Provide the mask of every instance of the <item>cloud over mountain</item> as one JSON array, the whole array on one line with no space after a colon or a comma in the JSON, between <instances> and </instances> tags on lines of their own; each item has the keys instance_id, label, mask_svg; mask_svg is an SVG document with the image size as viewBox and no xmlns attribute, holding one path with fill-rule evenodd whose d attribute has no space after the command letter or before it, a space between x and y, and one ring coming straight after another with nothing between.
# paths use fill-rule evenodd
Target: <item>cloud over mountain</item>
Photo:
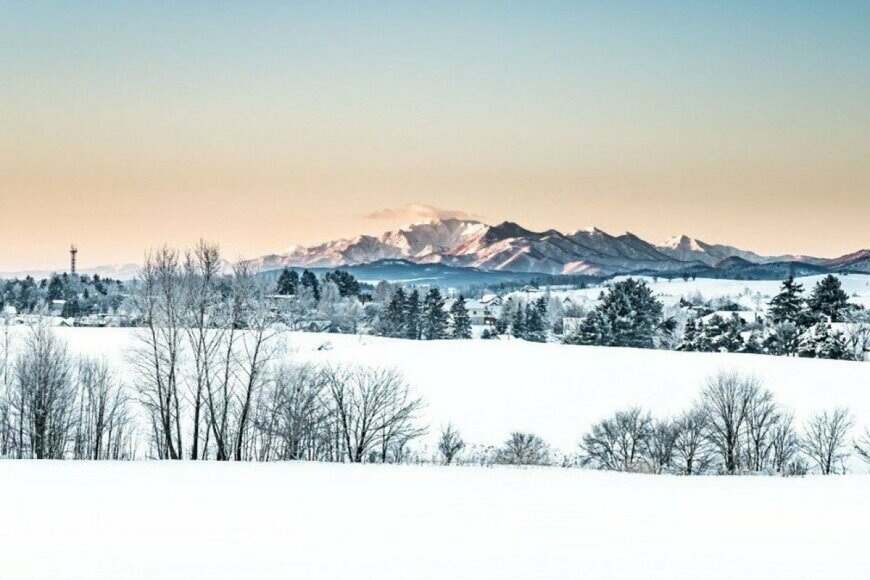
<instances>
[{"instance_id":1,"label":"cloud over mountain","mask_svg":"<svg viewBox=\"0 0 870 580\"><path fill-rule=\"evenodd\" d=\"M401 207L395 208L385 208L363 216L367 219L385 221L395 221L408 224L423 223L452 219L467 220L475 220L483 217L478 215L459 210L452 210L439 208L426 204L410 203Z\"/></svg>"}]
</instances>

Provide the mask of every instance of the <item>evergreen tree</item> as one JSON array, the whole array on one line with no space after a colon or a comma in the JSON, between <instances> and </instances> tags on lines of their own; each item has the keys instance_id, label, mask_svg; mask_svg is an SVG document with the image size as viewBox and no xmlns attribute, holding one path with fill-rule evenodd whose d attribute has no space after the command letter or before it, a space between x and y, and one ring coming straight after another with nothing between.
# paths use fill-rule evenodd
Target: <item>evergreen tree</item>
<instances>
[{"instance_id":1,"label":"evergreen tree","mask_svg":"<svg viewBox=\"0 0 870 580\"><path fill-rule=\"evenodd\" d=\"M609 346L623 346L641 348L653 348L655 344L655 336L662 322L662 304L655 299L650 288L645 282L631 278L614 284L603 296L601 303L581 322L581 333L587 337L598 336L602 342L594 343ZM594 330L593 325L601 325L598 330ZM585 342L581 344L593 344Z\"/></svg>"},{"instance_id":2,"label":"evergreen tree","mask_svg":"<svg viewBox=\"0 0 870 580\"><path fill-rule=\"evenodd\" d=\"M430 340L437 340L447 338L447 332L449 319L448 314L445 309L445 302L440 292L437 288L431 288L424 299L423 305L422 328L422 333L425 339Z\"/></svg>"},{"instance_id":3,"label":"evergreen tree","mask_svg":"<svg viewBox=\"0 0 870 580\"><path fill-rule=\"evenodd\" d=\"M452 320L452 338L457 339L467 339L472 337L471 322L464 298L461 294L451 307L450 312ZM483 333L491 333L490 329L485 329Z\"/></svg>"},{"instance_id":4,"label":"evergreen tree","mask_svg":"<svg viewBox=\"0 0 870 580\"><path fill-rule=\"evenodd\" d=\"M507 300L502 308L498 318L496 321L494 331L498 335L502 335L506 333L511 325L513 310L512 311L513 301Z\"/></svg>"},{"instance_id":5,"label":"evergreen tree","mask_svg":"<svg viewBox=\"0 0 870 580\"><path fill-rule=\"evenodd\" d=\"M276 293L280 295L295 295L297 291L297 287L299 283L299 276L297 272L286 267L279 276L277 283Z\"/></svg>"},{"instance_id":6,"label":"evergreen tree","mask_svg":"<svg viewBox=\"0 0 870 580\"><path fill-rule=\"evenodd\" d=\"M405 337L410 339L417 340L421 339L422 321L419 293L415 288L411 293L407 295L405 306L405 314L404 323Z\"/></svg>"},{"instance_id":7,"label":"evergreen tree","mask_svg":"<svg viewBox=\"0 0 870 580\"><path fill-rule=\"evenodd\" d=\"M525 322L525 310L521 304L517 304L512 316L511 323L511 334L516 338L525 338L526 333Z\"/></svg>"},{"instance_id":8,"label":"evergreen tree","mask_svg":"<svg viewBox=\"0 0 870 580\"><path fill-rule=\"evenodd\" d=\"M796 324L790 321L786 321L774 325L769 335L765 340L764 345L769 353L782 356L789 356L795 354L798 349L800 337L800 332Z\"/></svg>"},{"instance_id":9,"label":"evergreen tree","mask_svg":"<svg viewBox=\"0 0 870 580\"><path fill-rule=\"evenodd\" d=\"M676 350L688 352L697 351L698 324L693 320L688 320L685 327L681 344L677 348Z\"/></svg>"},{"instance_id":10,"label":"evergreen tree","mask_svg":"<svg viewBox=\"0 0 870 580\"><path fill-rule=\"evenodd\" d=\"M783 283L779 293L770 300L768 311L768 317L773 324L780 324L786 322L791 322L795 324L800 324L802 320L802 312L804 308L804 301L802 296L803 290L803 286L795 281L793 276L789 276Z\"/></svg>"},{"instance_id":11,"label":"evergreen tree","mask_svg":"<svg viewBox=\"0 0 870 580\"><path fill-rule=\"evenodd\" d=\"M381 323L381 335L392 337L406 337L405 325L406 303L406 296L402 287L398 287L393 293L388 304Z\"/></svg>"},{"instance_id":12,"label":"evergreen tree","mask_svg":"<svg viewBox=\"0 0 870 580\"><path fill-rule=\"evenodd\" d=\"M732 313L731 317L726 321L725 330L719 343L719 350L723 350L727 352L740 352L744 345L744 340L742 336L742 332L745 325L744 321L739 316L737 313Z\"/></svg>"},{"instance_id":13,"label":"evergreen tree","mask_svg":"<svg viewBox=\"0 0 870 580\"><path fill-rule=\"evenodd\" d=\"M49 301L62 299L64 295L64 289L63 284L60 277L56 275L53 275L48 285L48 289L47 298Z\"/></svg>"},{"instance_id":14,"label":"evergreen tree","mask_svg":"<svg viewBox=\"0 0 870 580\"><path fill-rule=\"evenodd\" d=\"M595 309L582 319L575 333L565 338L565 343L569 344L590 345L613 345L613 335L608 318L599 310Z\"/></svg>"},{"instance_id":15,"label":"evergreen tree","mask_svg":"<svg viewBox=\"0 0 870 580\"><path fill-rule=\"evenodd\" d=\"M313 296L315 301L319 301L320 297L320 293L319 282L315 274L308 270L305 270L302 275L300 281L300 285L309 288Z\"/></svg>"},{"instance_id":16,"label":"evergreen tree","mask_svg":"<svg viewBox=\"0 0 870 580\"><path fill-rule=\"evenodd\" d=\"M533 305L527 303L525 311L525 334L523 338L533 342L546 342L546 333L544 321L537 302Z\"/></svg>"},{"instance_id":17,"label":"evergreen tree","mask_svg":"<svg viewBox=\"0 0 870 580\"><path fill-rule=\"evenodd\" d=\"M760 354L764 352L764 348L761 339L761 335L757 330L753 330L745 341L739 352L750 354Z\"/></svg>"},{"instance_id":18,"label":"evergreen tree","mask_svg":"<svg viewBox=\"0 0 870 580\"><path fill-rule=\"evenodd\" d=\"M535 308L540 316L542 320L546 320L548 308L547 299L543 296L535 301Z\"/></svg>"},{"instance_id":19,"label":"evergreen tree","mask_svg":"<svg viewBox=\"0 0 870 580\"><path fill-rule=\"evenodd\" d=\"M854 353L849 349L845 339L840 332L832 332L828 324L821 321L805 332L801 337L798 349L798 356L808 358L818 358L842 360L850 360L854 359Z\"/></svg>"},{"instance_id":20,"label":"evergreen tree","mask_svg":"<svg viewBox=\"0 0 870 580\"><path fill-rule=\"evenodd\" d=\"M325 280L335 283L339 290L341 297L358 296L361 291L361 287L357 279L351 274L345 271L337 270L327 273L325 276Z\"/></svg>"},{"instance_id":21,"label":"evergreen tree","mask_svg":"<svg viewBox=\"0 0 870 580\"><path fill-rule=\"evenodd\" d=\"M817 283L807 301L807 305L812 312L827 317L830 322L843 322L846 315L852 308L852 305L848 301L849 297L842 289L840 280L836 276L828 275Z\"/></svg>"}]
</instances>

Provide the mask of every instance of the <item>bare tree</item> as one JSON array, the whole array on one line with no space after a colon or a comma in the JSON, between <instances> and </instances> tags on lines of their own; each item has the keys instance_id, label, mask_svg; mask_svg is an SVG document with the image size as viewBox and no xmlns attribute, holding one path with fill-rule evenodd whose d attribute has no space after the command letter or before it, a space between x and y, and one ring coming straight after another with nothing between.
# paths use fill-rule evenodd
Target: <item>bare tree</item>
<instances>
[{"instance_id":1,"label":"bare tree","mask_svg":"<svg viewBox=\"0 0 870 580\"><path fill-rule=\"evenodd\" d=\"M870 428L866 428L861 439L854 441L854 447L860 458L870 464Z\"/></svg>"},{"instance_id":2,"label":"bare tree","mask_svg":"<svg viewBox=\"0 0 870 580\"><path fill-rule=\"evenodd\" d=\"M153 448L160 459L180 459L183 453L182 438L182 410L179 383L180 365L184 317L181 270L177 251L164 246L156 251L147 254L141 271L133 301L142 317L144 328L139 337L139 344L131 353L131 360L139 376L137 386L141 400L149 412L153 438Z\"/></svg>"},{"instance_id":3,"label":"bare tree","mask_svg":"<svg viewBox=\"0 0 870 580\"><path fill-rule=\"evenodd\" d=\"M448 424L446 427L442 428L438 444L438 449L443 459L444 465L450 465L457 454L465 447L465 443L460 434L453 426L452 424Z\"/></svg>"},{"instance_id":4,"label":"bare tree","mask_svg":"<svg viewBox=\"0 0 870 580\"><path fill-rule=\"evenodd\" d=\"M771 461L774 472L784 475L795 475L800 473L804 470L797 462L801 447L800 438L794 427L794 420L791 412L780 416L771 433L771 448L772 454Z\"/></svg>"},{"instance_id":5,"label":"bare tree","mask_svg":"<svg viewBox=\"0 0 870 580\"><path fill-rule=\"evenodd\" d=\"M417 414L422 408L422 401L412 395L402 376L394 369L358 366L354 367L334 367L327 369L327 383L332 409L347 458L351 462L363 462L376 447L380 447L378 454L383 462L387 459L390 451L397 448L401 449L410 440L423 434L426 430L416 425Z\"/></svg>"},{"instance_id":6,"label":"bare tree","mask_svg":"<svg viewBox=\"0 0 870 580\"><path fill-rule=\"evenodd\" d=\"M802 441L802 448L809 458L817 467L822 474L827 475L845 471L844 461L849 456L847 441L848 434L853 423L850 413L844 408L837 408L830 412L825 411L809 420L805 427L805 432Z\"/></svg>"},{"instance_id":7,"label":"bare tree","mask_svg":"<svg viewBox=\"0 0 870 580\"><path fill-rule=\"evenodd\" d=\"M676 422L666 419L654 421L644 454L646 458L647 470L651 473L660 474L670 469L673 463L676 446L676 442L679 432Z\"/></svg>"},{"instance_id":8,"label":"bare tree","mask_svg":"<svg viewBox=\"0 0 870 580\"><path fill-rule=\"evenodd\" d=\"M781 412L774 400L771 391L760 389L750 401L746 415L745 452L745 464L747 469L758 472L763 471L768 465L768 461L773 443L772 435L781 417Z\"/></svg>"},{"instance_id":9,"label":"bare tree","mask_svg":"<svg viewBox=\"0 0 870 580\"><path fill-rule=\"evenodd\" d=\"M72 439L75 416L76 389L73 381L72 362L65 344L58 339L45 321L31 327L20 354L16 359L14 400L18 418L18 457L26 456L38 459L61 459L65 457L68 446Z\"/></svg>"},{"instance_id":10,"label":"bare tree","mask_svg":"<svg viewBox=\"0 0 870 580\"><path fill-rule=\"evenodd\" d=\"M225 304L220 292L220 278L221 258L218 245L201 240L193 249L186 254L183 270L184 292L184 319L185 331L193 363L192 398L193 402L192 417L192 445L190 457L195 460L207 452L205 441L209 434L207 428L201 431L201 424L212 425L204 419L204 408L207 397L211 395L219 364L219 349L226 333L233 331L233 326L228 327ZM222 440L218 439L218 457L225 460L227 454Z\"/></svg>"},{"instance_id":11,"label":"bare tree","mask_svg":"<svg viewBox=\"0 0 870 580\"><path fill-rule=\"evenodd\" d=\"M760 383L754 377L743 377L733 372L721 372L708 380L707 385L702 394L703 407L706 411L709 430L708 438L720 460L724 473L735 474L739 468L741 439L744 433L747 416L753 403L760 391Z\"/></svg>"},{"instance_id":12,"label":"bare tree","mask_svg":"<svg viewBox=\"0 0 870 580\"><path fill-rule=\"evenodd\" d=\"M263 434L261 446L261 457L285 460L305 459L309 460L330 459L328 435L329 410L325 401L327 390L326 380L327 376L323 369L311 364L301 365L284 364L277 367L270 372L268 390L254 422L257 430Z\"/></svg>"},{"instance_id":13,"label":"bare tree","mask_svg":"<svg viewBox=\"0 0 870 580\"><path fill-rule=\"evenodd\" d=\"M550 465L550 453L549 446L538 436L531 433L513 432L501 448L497 450L495 461L500 464L515 465Z\"/></svg>"},{"instance_id":14,"label":"bare tree","mask_svg":"<svg viewBox=\"0 0 870 580\"><path fill-rule=\"evenodd\" d=\"M12 335L9 317L0 312L0 457L5 457L12 452L14 445L14 435L12 409L12 395L13 372L12 349Z\"/></svg>"},{"instance_id":15,"label":"bare tree","mask_svg":"<svg viewBox=\"0 0 870 580\"><path fill-rule=\"evenodd\" d=\"M127 398L106 360L84 359L79 361L77 371L78 400L77 419L73 457L79 459L132 459L135 451L133 426Z\"/></svg>"},{"instance_id":16,"label":"bare tree","mask_svg":"<svg viewBox=\"0 0 870 580\"><path fill-rule=\"evenodd\" d=\"M241 262L234 268L233 285L234 301L239 302L243 325L246 329L241 342L241 355L236 358L241 385L241 389L234 433L234 458L238 461L242 460L246 439L251 428L251 407L265 381L265 371L275 352L275 339L279 333L278 329L271 324L263 284L257 281L250 266Z\"/></svg>"},{"instance_id":17,"label":"bare tree","mask_svg":"<svg viewBox=\"0 0 870 580\"><path fill-rule=\"evenodd\" d=\"M591 465L599 469L622 471L639 471L643 469L646 451L653 433L653 422L648 412L644 412L639 408L633 408L626 411L617 412L613 416L594 425L589 433L583 437L581 445L581 465Z\"/></svg>"},{"instance_id":18,"label":"bare tree","mask_svg":"<svg viewBox=\"0 0 870 580\"><path fill-rule=\"evenodd\" d=\"M674 443L674 465L677 472L686 475L691 475L702 473L710 466L710 447L708 441L708 417L704 408L696 407L691 410L683 413L676 421L676 437Z\"/></svg>"}]
</instances>

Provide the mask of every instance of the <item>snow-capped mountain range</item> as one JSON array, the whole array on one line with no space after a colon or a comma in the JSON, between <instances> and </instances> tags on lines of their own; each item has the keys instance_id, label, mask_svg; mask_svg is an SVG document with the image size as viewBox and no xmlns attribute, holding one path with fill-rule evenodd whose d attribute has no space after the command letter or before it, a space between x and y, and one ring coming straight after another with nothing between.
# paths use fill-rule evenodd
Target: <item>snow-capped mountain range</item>
<instances>
[{"instance_id":1,"label":"snow-capped mountain range","mask_svg":"<svg viewBox=\"0 0 870 580\"><path fill-rule=\"evenodd\" d=\"M363 236L333 241L310 247L294 247L284 253L267 255L252 261L261 271L289 267L327 268L365 264L382 260L399 259L422 264L441 264L510 272L537 272L547 274L577 274L608 275L641 271L672 272L694 267L713 267L730 258L739 258L753 264L796 262L816 266L826 266L849 257L830 260L804 256L767 256L725 245L711 244L685 236L674 237L659 245L652 244L631 233L614 236L596 228L589 228L567 233L552 230L533 232L513 222L504 222L494 226L472 220L446 219L408 226L379 236ZM866 250L851 257L866 263L868 256Z\"/></svg>"}]
</instances>

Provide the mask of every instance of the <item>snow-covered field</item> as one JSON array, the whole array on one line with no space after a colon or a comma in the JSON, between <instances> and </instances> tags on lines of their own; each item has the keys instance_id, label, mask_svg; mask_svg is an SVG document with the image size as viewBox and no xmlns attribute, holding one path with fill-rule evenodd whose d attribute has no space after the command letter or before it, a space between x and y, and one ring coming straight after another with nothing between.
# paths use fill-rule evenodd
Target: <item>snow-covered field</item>
<instances>
[{"instance_id":1,"label":"snow-covered field","mask_svg":"<svg viewBox=\"0 0 870 580\"><path fill-rule=\"evenodd\" d=\"M870 476L779 478L674 477L629 475L554 468L534 469L276 463L262 464L172 463L163 462L109 463L0 461L0 578L13 580L258 579L314 578L407 579L684 578L870 578L867 544L870 532Z\"/></svg>"},{"instance_id":2,"label":"snow-covered field","mask_svg":"<svg viewBox=\"0 0 870 580\"><path fill-rule=\"evenodd\" d=\"M636 277L646 281L656 296L666 304L678 302L680 298L690 298L699 294L705 299L732 298L745 307L752 308L760 307L779 291L782 282L775 280L739 280L699 278L691 280ZM845 292L849 295L851 302L870 308L870 275L851 274L846 276L837 275ZM581 304L596 301L604 287L626 277L617 277L600 286L574 290L552 290L553 296L573 298ZM805 295L809 294L813 288L824 276L817 275L797 278L797 282L803 285ZM537 298L543 291L521 292Z\"/></svg>"},{"instance_id":3,"label":"snow-covered field","mask_svg":"<svg viewBox=\"0 0 870 580\"><path fill-rule=\"evenodd\" d=\"M220 464L213 462L0 462L0 580L307 578L451 579L504 578L870 578L866 549L870 533L870 475L794 478L645 476L557 468L457 467L278 463ZM439 426L451 420L469 443L498 444L513 430L531 430L566 453L574 451L581 435L594 422L620 408L640 404L658 414L675 413L692 403L707 377L721 369L756 374L801 421L814 412L840 405L852 409L858 429L870 423L870 364L738 354L691 353L527 343L523 341L411 341L359 336L293 333L286 336L289 357L301 361L352 362L399 367L427 405L422 419L430 426L429 446ZM57 328L74 352L106 357L124 374L136 330Z\"/></svg>"},{"instance_id":4,"label":"snow-covered field","mask_svg":"<svg viewBox=\"0 0 870 580\"><path fill-rule=\"evenodd\" d=\"M518 340L492 341L412 341L365 336L305 333L286 334L288 357L301 361L385 365L399 368L427 405L424 418L434 436L440 425L452 422L470 443L500 444L512 430L533 431L566 453L574 452L578 440L591 424L620 409L635 405L649 408L655 414L674 414L689 406L702 388L706 378L721 370L733 370L758 376L784 406L793 410L799 422L815 412L838 406L848 406L856 416L856 426L870 425L870 363L719 353L696 353L530 343ZM58 334L66 339L73 351L107 357L123 371L136 331L130 329L57 328Z\"/></svg>"}]
</instances>

